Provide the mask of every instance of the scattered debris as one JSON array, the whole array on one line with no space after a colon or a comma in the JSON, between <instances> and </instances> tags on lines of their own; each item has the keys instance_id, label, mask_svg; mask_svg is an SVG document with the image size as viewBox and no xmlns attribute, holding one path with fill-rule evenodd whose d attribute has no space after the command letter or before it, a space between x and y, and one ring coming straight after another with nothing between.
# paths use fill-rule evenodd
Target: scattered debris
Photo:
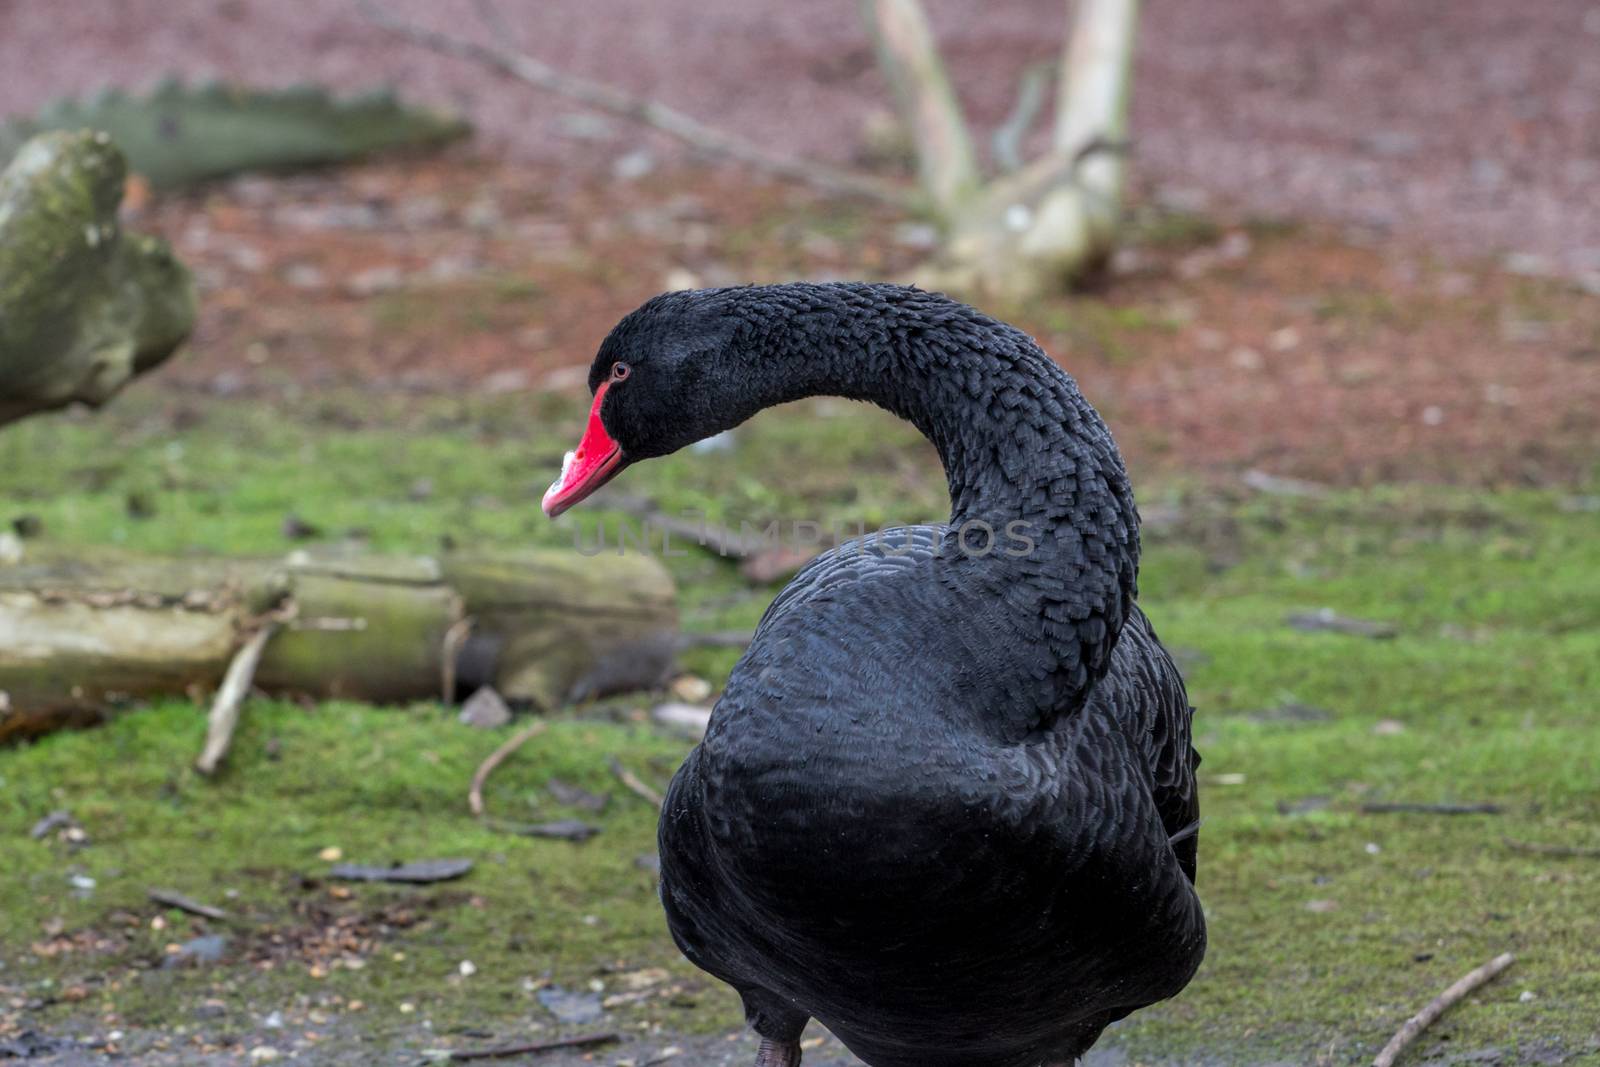
<instances>
[{"instance_id":1,"label":"scattered debris","mask_svg":"<svg viewBox=\"0 0 1600 1067\"><path fill-rule=\"evenodd\" d=\"M1397 736L1407 731L1404 723L1398 720L1386 718L1378 721L1372 728L1372 733L1377 736Z\"/></svg>"},{"instance_id":2,"label":"scattered debris","mask_svg":"<svg viewBox=\"0 0 1600 1067\"><path fill-rule=\"evenodd\" d=\"M25 1029L13 1035L0 1036L0 1059L14 1058L20 1060L49 1057L61 1053L68 1053L79 1048L78 1042L68 1039L47 1036L31 1029Z\"/></svg>"},{"instance_id":3,"label":"scattered debris","mask_svg":"<svg viewBox=\"0 0 1600 1067\"><path fill-rule=\"evenodd\" d=\"M282 536L289 540L307 540L319 536L322 532L321 528L303 519L296 514L290 513L285 516L280 527Z\"/></svg>"},{"instance_id":4,"label":"scattered debris","mask_svg":"<svg viewBox=\"0 0 1600 1067\"><path fill-rule=\"evenodd\" d=\"M1276 804L1276 809L1280 815L1299 815L1327 809L1332 804L1332 798L1326 795L1312 795L1292 800L1279 800Z\"/></svg>"},{"instance_id":5,"label":"scattered debris","mask_svg":"<svg viewBox=\"0 0 1600 1067\"><path fill-rule=\"evenodd\" d=\"M562 1023L575 1024L590 1022L603 1016L603 1008L600 996L596 993L567 990L560 986L552 985L538 991L536 997L543 1006Z\"/></svg>"},{"instance_id":6,"label":"scattered debris","mask_svg":"<svg viewBox=\"0 0 1600 1067\"><path fill-rule=\"evenodd\" d=\"M60 830L78 827L79 825L70 812L64 809L59 809L50 812L34 824L30 831L30 837L37 842Z\"/></svg>"},{"instance_id":7,"label":"scattered debris","mask_svg":"<svg viewBox=\"0 0 1600 1067\"><path fill-rule=\"evenodd\" d=\"M220 962L226 953L229 943L229 937L217 934L197 937L169 949L168 955L162 960L161 966L166 969L207 965Z\"/></svg>"},{"instance_id":8,"label":"scattered debris","mask_svg":"<svg viewBox=\"0 0 1600 1067\"><path fill-rule=\"evenodd\" d=\"M692 704L670 702L658 705L651 711L651 717L656 723L684 736L697 739L703 736L709 724L712 709Z\"/></svg>"},{"instance_id":9,"label":"scattered debris","mask_svg":"<svg viewBox=\"0 0 1600 1067\"><path fill-rule=\"evenodd\" d=\"M1360 810L1365 814L1409 813L1447 815L1500 814L1505 810L1503 806L1491 803L1463 804L1441 803L1436 804L1405 802L1370 802L1362 804Z\"/></svg>"},{"instance_id":10,"label":"scattered debris","mask_svg":"<svg viewBox=\"0 0 1600 1067\"><path fill-rule=\"evenodd\" d=\"M152 888L147 891L148 898L155 903L194 915L214 920L225 920L228 914L222 909L201 903L174 890Z\"/></svg>"},{"instance_id":11,"label":"scattered debris","mask_svg":"<svg viewBox=\"0 0 1600 1067\"><path fill-rule=\"evenodd\" d=\"M339 864L329 870L328 876L338 880L414 884L429 884L457 879L471 871L474 865L471 859L445 859L416 861L383 867L354 864Z\"/></svg>"},{"instance_id":12,"label":"scattered debris","mask_svg":"<svg viewBox=\"0 0 1600 1067\"><path fill-rule=\"evenodd\" d=\"M547 727L546 721L541 719L536 721L509 739L491 753L476 770L470 783L468 797L469 809L474 816L481 818L485 812L482 791L492 771L527 741L543 732Z\"/></svg>"},{"instance_id":13,"label":"scattered debris","mask_svg":"<svg viewBox=\"0 0 1600 1067\"><path fill-rule=\"evenodd\" d=\"M1392 1067L1400 1055L1430 1025L1452 1006L1508 968L1514 961L1513 954L1505 953L1480 966L1461 978L1406 1022L1374 1059L1372 1067Z\"/></svg>"},{"instance_id":14,"label":"scattered debris","mask_svg":"<svg viewBox=\"0 0 1600 1067\"><path fill-rule=\"evenodd\" d=\"M550 1051L578 1048L585 1048L619 1041L617 1033L608 1032L555 1039L546 1041L499 1046L493 1048L472 1050L452 1050L447 1057L448 1061L459 1062L537 1054Z\"/></svg>"},{"instance_id":15,"label":"scattered debris","mask_svg":"<svg viewBox=\"0 0 1600 1067\"><path fill-rule=\"evenodd\" d=\"M558 820L543 823L523 824L491 819L485 822L493 829L521 836L560 839L579 842L587 840L600 832L599 828L591 824L576 819Z\"/></svg>"},{"instance_id":16,"label":"scattered debris","mask_svg":"<svg viewBox=\"0 0 1600 1067\"><path fill-rule=\"evenodd\" d=\"M604 810L609 800L608 795L595 793L553 777L547 783L547 788L557 802L563 805L597 813Z\"/></svg>"},{"instance_id":17,"label":"scattered debris","mask_svg":"<svg viewBox=\"0 0 1600 1067\"><path fill-rule=\"evenodd\" d=\"M608 764L613 773L624 786L659 809L664 802L664 796L657 790L646 784L629 770L615 757L610 757Z\"/></svg>"},{"instance_id":18,"label":"scattered debris","mask_svg":"<svg viewBox=\"0 0 1600 1067\"><path fill-rule=\"evenodd\" d=\"M1591 847L1527 842L1503 836L1502 842L1505 846L1519 852L1555 857L1580 858L1600 858L1600 847Z\"/></svg>"},{"instance_id":19,"label":"scattered debris","mask_svg":"<svg viewBox=\"0 0 1600 1067\"><path fill-rule=\"evenodd\" d=\"M458 722L482 729L494 729L508 724L512 718L511 708L494 687L485 685L479 688L464 702L458 716Z\"/></svg>"},{"instance_id":20,"label":"scattered debris","mask_svg":"<svg viewBox=\"0 0 1600 1067\"><path fill-rule=\"evenodd\" d=\"M1292 613L1285 620L1290 627L1305 632L1332 632L1378 639L1387 639L1395 637L1399 629L1392 623L1360 619L1341 615L1326 607L1312 612Z\"/></svg>"}]
</instances>

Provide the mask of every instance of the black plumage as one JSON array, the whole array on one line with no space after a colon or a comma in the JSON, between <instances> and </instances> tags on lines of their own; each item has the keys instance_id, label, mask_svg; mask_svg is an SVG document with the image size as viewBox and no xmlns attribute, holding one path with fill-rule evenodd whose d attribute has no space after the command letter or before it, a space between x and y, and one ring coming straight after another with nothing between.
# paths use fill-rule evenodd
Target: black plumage
<instances>
[{"instance_id":1,"label":"black plumage","mask_svg":"<svg viewBox=\"0 0 1600 1067\"><path fill-rule=\"evenodd\" d=\"M671 932L689 960L739 990L770 1064L798 1063L797 1037L809 1016L821 1020L871 1067L1026 1067L1072 1061L1113 1021L1182 989L1198 966L1206 943L1195 878L1198 813L1188 705L1180 676L1135 602L1139 522L1122 461L1104 424L1067 375L1021 332L940 295L888 285L796 284L663 294L626 317L604 342L590 376L596 388L621 360L632 372L603 399L600 415L627 462L667 453L781 402L823 393L872 402L914 423L935 444L947 472L952 512L947 527L912 527L841 546L812 561L772 603L716 706L706 735L672 782L660 823L662 894Z\"/></svg>"}]
</instances>

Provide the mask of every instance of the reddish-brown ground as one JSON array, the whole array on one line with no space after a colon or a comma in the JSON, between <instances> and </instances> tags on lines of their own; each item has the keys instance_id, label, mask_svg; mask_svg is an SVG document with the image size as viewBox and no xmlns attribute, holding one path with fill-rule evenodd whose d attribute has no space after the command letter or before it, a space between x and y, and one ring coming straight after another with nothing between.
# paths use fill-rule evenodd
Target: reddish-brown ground
<instances>
[{"instance_id":1,"label":"reddish-brown ground","mask_svg":"<svg viewBox=\"0 0 1600 1067\"><path fill-rule=\"evenodd\" d=\"M281 180L247 179L201 193L151 202L132 221L168 235L199 272L205 291L201 327L190 350L159 376L173 386L228 393L342 385L380 391L579 389L592 352L615 319L661 288L737 281L901 275L922 257L892 216L820 200L804 190L689 169L634 182L571 182L552 166L484 161L464 153L443 160L377 163L336 174ZM1442 262L1396 242L1362 245L1326 228L1209 224L1150 214L1106 289L1004 312L1034 333L1083 383L1137 463L1227 473L1251 467L1337 482L1432 478L1479 482L1572 481L1592 476L1600 437L1600 303L1567 282L1519 277L1480 265Z\"/></svg>"},{"instance_id":2,"label":"reddish-brown ground","mask_svg":"<svg viewBox=\"0 0 1600 1067\"><path fill-rule=\"evenodd\" d=\"M1456 251L1534 254L1537 269L1600 273L1600 9L1590 0L1146 0L1134 98L1135 163L1146 180L1188 203L1205 196L1248 212L1328 219L1392 229ZM354 0L0 0L0 114L27 111L62 92L81 93L105 84L144 85L169 71L272 84L314 79L351 89L391 80L415 98L463 108L481 125L487 144L516 158L603 172L642 142L630 125L578 113L563 101L389 39L356 16ZM562 69L647 93L773 148L845 160L859 149L864 118L887 101L854 0L497 0L523 48ZM1059 51L1067 6L1060 0L927 0L954 76L977 129L988 131L1010 110L1021 68ZM384 9L453 31L487 37L472 0L380 0ZM659 158L670 146L646 139Z\"/></svg>"},{"instance_id":3,"label":"reddish-brown ground","mask_svg":"<svg viewBox=\"0 0 1600 1067\"><path fill-rule=\"evenodd\" d=\"M1211 233L1157 219L1104 294L1001 312L1033 330L1081 379L1137 461L1204 470L1265 469L1339 481L1444 477L1475 482L1592 478L1600 447L1600 181L1600 11L1591 0L1396 2L1389 0L1148 0L1137 72L1135 175L1143 204L1184 204L1226 224ZM384 38L344 0L81 0L69 5L0 0L0 111L28 110L55 93L145 83L170 70L274 85L313 77L348 89L392 79L413 97L463 108L484 136L440 160L373 164L334 175L241 181L144 205L134 222L166 233L202 275L204 313L193 347L161 380L226 393L342 383L377 390L572 388L609 324L650 294L671 286L821 277L899 277L924 255L892 216L722 168L695 167L676 147L475 68ZM729 0L596 0L580 5L500 0L524 47L562 68L654 95L775 148L847 161L861 150L863 119L886 99L853 0L788 3ZM1009 109L1018 69L1057 50L1064 16L1060 0L984 4L928 0L959 88L978 127L987 129ZM385 8L459 33L484 34L473 0L383 0ZM1249 219L1321 219L1287 231Z\"/></svg>"}]
</instances>

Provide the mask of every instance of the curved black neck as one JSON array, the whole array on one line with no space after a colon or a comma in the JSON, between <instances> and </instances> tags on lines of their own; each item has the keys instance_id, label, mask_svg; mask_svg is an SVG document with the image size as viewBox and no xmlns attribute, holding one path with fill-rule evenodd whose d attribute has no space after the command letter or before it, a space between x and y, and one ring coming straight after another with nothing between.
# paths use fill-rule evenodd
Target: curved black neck
<instances>
[{"instance_id":1,"label":"curved black neck","mask_svg":"<svg viewBox=\"0 0 1600 1067\"><path fill-rule=\"evenodd\" d=\"M754 409L813 395L837 395L872 402L910 421L934 444L944 465L950 490L953 529L979 520L998 532L1020 521L1036 543L1026 554L989 553L967 571L971 580L1001 594L1014 625L1039 628L1051 655L1052 698L1075 706L1104 671L1137 589L1138 519L1125 470L1107 428L1068 375L1021 332L940 295L893 285L784 285L731 291L727 313L740 320L733 347L747 357L741 368Z\"/></svg>"}]
</instances>

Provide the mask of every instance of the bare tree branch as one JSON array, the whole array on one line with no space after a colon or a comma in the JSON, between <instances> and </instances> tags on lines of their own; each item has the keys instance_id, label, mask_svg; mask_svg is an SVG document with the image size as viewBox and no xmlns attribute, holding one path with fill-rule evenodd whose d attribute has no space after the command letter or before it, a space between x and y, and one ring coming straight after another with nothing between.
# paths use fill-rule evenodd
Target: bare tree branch
<instances>
[{"instance_id":1,"label":"bare tree branch","mask_svg":"<svg viewBox=\"0 0 1600 1067\"><path fill-rule=\"evenodd\" d=\"M1015 172L1023 166L1022 145L1045 100L1050 79L1054 76L1058 63L1052 59L1027 65L1019 80L1017 98L1012 110L1004 122L994 130L991 139L991 147L995 162L1007 173Z\"/></svg>"},{"instance_id":2,"label":"bare tree branch","mask_svg":"<svg viewBox=\"0 0 1600 1067\"><path fill-rule=\"evenodd\" d=\"M592 108L645 124L704 152L734 160L786 178L799 180L828 192L871 199L906 208L917 206L917 193L901 185L829 165L779 155L741 137L707 125L667 105L632 95L616 87L565 74L530 56L443 33L395 17L373 0L357 0L357 8L371 23L396 36L437 53L467 60L543 90L552 92Z\"/></svg>"},{"instance_id":3,"label":"bare tree branch","mask_svg":"<svg viewBox=\"0 0 1600 1067\"><path fill-rule=\"evenodd\" d=\"M197 758L195 766L200 773L207 776L214 774L228 751L238 722L242 703L249 692L264 649L281 625L276 620L261 625L236 653L215 696L209 715L208 732L201 755Z\"/></svg>"},{"instance_id":4,"label":"bare tree branch","mask_svg":"<svg viewBox=\"0 0 1600 1067\"><path fill-rule=\"evenodd\" d=\"M534 722L517 733L493 751L479 766L472 777L469 787L468 798L469 809L474 816L482 818L486 811L483 796L483 790L492 772L506 759L525 743L543 733L548 727L547 721L541 719Z\"/></svg>"},{"instance_id":5,"label":"bare tree branch","mask_svg":"<svg viewBox=\"0 0 1600 1067\"><path fill-rule=\"evenodd\" d=\"M939 209L949 216L980 187L981 178L967 125L927 19L919 0L863 0L864 15L876 40L881 67L889 81L915 145L921 184Z\"/></svg>"},{"instance_id":6,"label":"bare tree branch","mask_svg":"<svg viewBox=\"0 0 1600 1067\"><path fill-rule=\"evenodd\" d=\"M1092 145L1122 143L1126 138L1131 72L1140 0L1078 0L1076 17L1067 39L1062 76L1058 85L1055 150L1074 157ZM1114 203L1119 200L1124 161L1116 154L1100 154L1085 160L1079 179L1089 192Z\"/></svg>"},{"instance_id":7,"label":"bare tree branch","mask_svg":"<svg viewBox=\"0 0 1600 1067\"><path fill-rule=\"evenodd\" d=\"M1503 971L1514 962L1514 955L1505 952L1470 972L1449 987L1405 1023L1373 1061L1373 1067L1392 1067L1401 1053L1420 1036L1422 1032L1452 1006Z\"/></svg>"}]
</instances>

